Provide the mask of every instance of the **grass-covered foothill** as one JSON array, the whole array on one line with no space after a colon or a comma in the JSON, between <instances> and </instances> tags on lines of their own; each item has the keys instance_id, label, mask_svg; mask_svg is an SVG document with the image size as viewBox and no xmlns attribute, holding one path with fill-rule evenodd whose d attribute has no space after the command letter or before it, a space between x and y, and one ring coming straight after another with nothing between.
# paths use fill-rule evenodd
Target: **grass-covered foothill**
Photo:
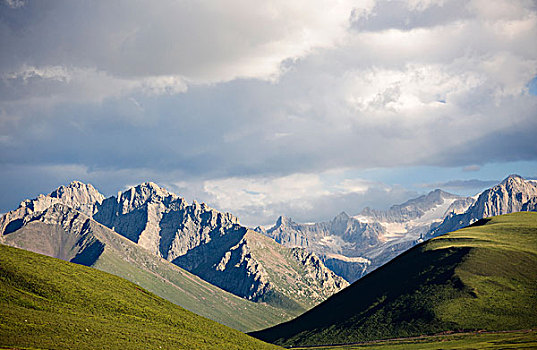
<instances>
[{"instance_id":1,"label":"grass-covered foothill","mask_svg":"<svg viewBox=\"0 0 537 350\"><path fill-rule=\"evenodd\" d=\"M159 296L190 311L243 332L258 330L274 325L299 314L301 310L292 310L273 307L265 303L257 303L238 297L215 286L152 253L108 228L88 218L81 217L75 210L58 204L50 210L52 216L59 213L71 221L67 228L57 224L50 224L35 220L26 223L9 234L0 237L0 241L7 245L17 247L74 262L104 271L126 279ZM84 228L82 234L75 229L80 226ZM94 246L98 247L96 255L94 249L86 249ZM92 242L85 245L81 242Z\"/></svg>"},{"instance_id":2,"label":"grass-covered foothill","mask_svg":"<svg viewBox=\"0 0 537 350\"><path fill-rule=\"evenodd\" d=\"M492 218L486 222L438 237L415 247L355 283L303 315L289 322L252 334L264 340L288 346L331 344L345 344L378 339L385 339L435 334L446 331L481 330L498 331L536 328L537 321L537 213L515 213Z\"/></svg>"},{"instance_id":3,"label":"grass-covered foothill","mask_svg":"<svg viewBox=\"0 0 537 350\"><path fill-rule=\"evenodd\" d=\"M124 279L98 270L18 249L0 245L0 348L81 349L277 349L278 347L257 340L235 330L199 316L157 296Z\"/></svg>"}]
</instances>

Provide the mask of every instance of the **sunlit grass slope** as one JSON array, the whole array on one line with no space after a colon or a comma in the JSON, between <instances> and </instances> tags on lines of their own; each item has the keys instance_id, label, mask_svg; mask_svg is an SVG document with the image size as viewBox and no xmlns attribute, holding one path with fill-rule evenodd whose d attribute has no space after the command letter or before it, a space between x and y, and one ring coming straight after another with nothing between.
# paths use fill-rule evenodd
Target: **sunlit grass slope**
<instances>
[{"instance_id":1,"label":"sunlit grass slope","mask_svg":"<svg viewBox=\"0 0 537 350\"><path fill-rule=\"evenodd\" d=\"M526 329L537 326L537 213L515 213L492 218L477 225L438 237L415 247L294 320L263 331L252 333L261 339L287 345L338 344L377 339L414 336L452 330L503 330Z\"/></svg>"},{"instance_id":2,"label":"sunlit grass slope","mask_svg":"<svg viewBox=\"0 0 537 350\"><path fill-rule=\"evenodd\" d=\"M274 325L299 314L299 310L295 311L287 309L276 308L264 303L256 303L239 297L225 291L213 285L169 262L162 259L115 232L92 220L88 220L85 224L89 231L88 236L97 241L104 246L102 253L79 263L122 277L161 297L187 309L195 313L244 332L258 330ZM33 221L26 224L17 231L4 236L4 242L9 245L48 255L52 254L56 257L63 257L51 251L43 251L43 247L53 246L56 251L68 251L72 248L63 242L73 241L74 235L64 230L61 226L48 224L37 221ZM68 213L72 209L67 208Z\"/></svg>"},{"instance_id":3,"label":"sunlit grass slope","mask_svg":"<svg viewBox=\"0 0 537 350\"><path fill-rule=\"evenodd\" d=\"M235 330L199 316L159 297L122 278L91 268L48 257L27 251L0 245L0 347L52 349L276 349L277 347L257 340Z\"/></svg>"}]
</instances>

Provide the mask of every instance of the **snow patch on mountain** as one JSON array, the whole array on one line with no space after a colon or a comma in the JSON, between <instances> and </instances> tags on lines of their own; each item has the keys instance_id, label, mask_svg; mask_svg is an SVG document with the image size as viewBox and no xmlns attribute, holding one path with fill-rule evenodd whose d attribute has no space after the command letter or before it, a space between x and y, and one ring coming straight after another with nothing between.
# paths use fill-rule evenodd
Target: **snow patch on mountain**
<instances>
[{"instance_id":1,"label":"snow patch on mountain","mask_svg":"<svg viewBox=\"0 0 537 350\"><path fill-rule=\"evenodd\" d=\"M326 254L325 257L327 258L331 258L341 260L347 262L359 263L370 264L371 262L370 260L362 257L348 257L343 255L337 254Z\"/></svg>"},{"instance_id":2,"label":"snow patch on mountain","mask_svg":"<svg viewBox=\"0 0 537 350\"><path fill-rule=\"evenodd\" d=\"M320 255L327 266L351 282L388 261L389 259L410 247L434 226L440 224L449 213L464 210L473 203L472 199L455 195L440 190L436 190L427 194L392 207L385 211L366 208L357 215L351 217L342 212L331 221L312 224L299 224L288 218L280 217L274 226L268 229L259 229L260 232L287 246L300 246Z\"/></svg>"}]
</instances>

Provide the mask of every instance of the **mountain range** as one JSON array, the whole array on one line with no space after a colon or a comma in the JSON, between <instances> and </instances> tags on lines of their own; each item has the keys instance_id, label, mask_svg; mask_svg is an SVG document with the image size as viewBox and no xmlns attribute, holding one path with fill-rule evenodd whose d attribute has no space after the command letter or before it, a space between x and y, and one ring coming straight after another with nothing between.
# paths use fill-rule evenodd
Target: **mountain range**
<instances>
[{"instance_id":1,"label":"mountain range","mask_svg":"<svg viewBox=\"0 0 537 350\"><path fill-rule=\"evenodd\" d=\"M288 347L316 345L346 344L376 339L411 337L458 331L531 329L537 325L537 293L534 285L537 280L537 213L513 213L477 221L473 226L440 236L419 244L366 276L314 308L293 320L265 330L251 334L263 340ZM449 348L438 344L435 348ZM403 346L396 348L411 348Z\"/></svg>"},{"instance_id":2,"label":"mountain range","mask_svg":"<svg viewBox=\"0 0 537 350\"><path fill-rule=\"evenodd\" d=\"M350 216L343 212L330 221L310 224L300 224L287 217L279 217L275 225L267 229L256 227L257 231L288 247L302 247L319 255L327 267L352 283L424 240L467 226L480 219L495 215L505 214L520 211L535 211L537 201L537 182L524 179L517 175L511 175L497 185L474 197L464 197L448 193L438 189L419 197L391 207L387 210L363 209L358 215Z\"/></svg>"},{"instance_id":3,"label":"mountain range","mask_svg":"<svg viewBox=\"0 0 537 350\"><path fill-rule=\"evenodd\" d=\"M176 266L152 254L134 243L72 208L60 203L56 203L46 209L25 215L20 227L14 231L6 230L0 241L1 243L88 266L120 276L138 284L164 298L199 314L240 330L258 329L291 316L287 311L264 304L251 302L227 292ZM240 318L236 313L240 310Z\"/></svg>"},{"instance_id":4,"label":"mountain range","mask_svg":"<svg viewBox=\"0 0 537 350\"><path fill-rule=\"evenodd\" d=\"M272 240L239 224L238 219L230 214L219 212L203 204L193 203L189 206L185 200L149 181L106 199L92 185L74 181L67 186L62 186L49 194L23 201L17 209L0 217L0 243L17 247L93 267L119 275L137 283L155 293L197 313L242 330L258 329L307 310L348 285L346 281L329 270L316 255L299 248L285 248Z\"/></svg>"},{"instance_id":5,"label":"mountain range","mask_svg":"<svg viewBox=\"0 0 537 350\"><path fill-rule=\"evenodd\" d=\"M107 198L90 185L75 181L48 194L25 200L17 208L0 217L0 243L29 250L102 270L123 277L176 304L221 323L243 331L262 329L293 318L346 288L349 283L360 279L416 245L440 235L475 223L490 216L520 211L535 211L537 204L537 182L512 174L499 184L473 197L463 197L437 190L382 211L366 208L353 217L341 212L332 221L301 225L282 215L270 229L244 227L233 214L219 212L203 203L188 203L182 198L151 182L146 182Z\"/></svg>"}]
</instances>

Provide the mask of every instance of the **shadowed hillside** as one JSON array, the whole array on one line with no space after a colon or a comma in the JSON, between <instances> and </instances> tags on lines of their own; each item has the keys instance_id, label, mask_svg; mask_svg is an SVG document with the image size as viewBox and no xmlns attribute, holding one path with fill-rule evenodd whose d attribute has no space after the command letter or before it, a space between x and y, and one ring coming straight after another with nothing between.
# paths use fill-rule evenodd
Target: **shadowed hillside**
<instances>
[{"instance_id":1,"label":"shadowed hillside","mask_svg":"<svg viewBox=\"0 0 537 350\"><path fill-rule=\"evenodd\" d=\"M492 218L482 225L464 229L438 237L415 247L298 318L263 331L252 333L258 338L287 346L298 345L348 343L376 339L415 336L453 330L470 330L475 329L498 330L527 329L537 325L537 291L535 287L537 279L537 213L516 213Z\"/></svg>"}]
</instances>

